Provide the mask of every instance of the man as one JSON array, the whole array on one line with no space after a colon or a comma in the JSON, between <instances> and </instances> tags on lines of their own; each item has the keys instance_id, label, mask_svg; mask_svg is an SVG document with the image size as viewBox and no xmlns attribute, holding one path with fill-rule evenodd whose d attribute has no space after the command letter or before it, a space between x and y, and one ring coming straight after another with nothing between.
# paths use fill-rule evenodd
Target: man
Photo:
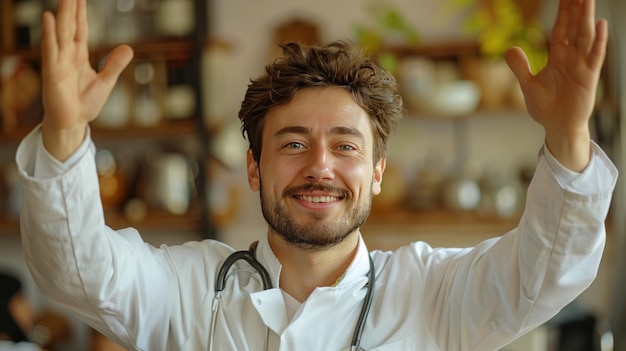
<instances>
[{"instance_id":1,"label":"man","mask_svg":"<svg viewBox=\"0 0 626 351\"><path fill-rule=\"evenodd\" d=\"M250 145L247 170L250 189L259 192L268 230L245 260L267 269L266 284L274 286L267 291L248 263L236 262L231 270L217 273L233 249L212 240L158 248L144 244L136 230L130 228L115 232L104 224L87 124L96 117L121 71L131 59L133 53L126 45L115 48L102 72L95 73L87 60L85 0L61 0L56 17L46 13L42 43L45 119L21 144L17 156L24 186L23 241L32 274L45 294L76 312L86 322L131 350L358 350L495 350L549 319L593 282L604 247L604 223L617 175L614 166L591 140L588 125L607 42L607 22L595 22L594 0L562 0L552 36L549 64L538 76L531 75L523 52L512 48L505 57L521 84L531 116L545 128L546 136L528 196L527 207L518 227L501 237L484 242L471 249L433 249L420 241L391 252L368 252L358 229L368 216L372 197L381 191L387 137L400 116L402 105L392 76L345 43L338 42L319 48L303 48L295 44L285 45L283 57L266 68L265 74L251 82L239 114Z\"/></svg>"},{"instance_id":2,"label":"man","mask_svg":"<svg viewBox=\"0 0 626 351\"><path fill-rule=\"evenodd\" d=\"M10 347L16 347L15 344L22 343L24 348L29 347L34 350L39 350L39 346L30 343L26 334L32 329L35 324L35 315L33 309L24 295L22 289L22 284L17 278L10 274L0 273L0 350L11 349Z\"/></svg>"},{"instance_id":3,"label":"man","mask_svg":"<svg viewBox=\"0 0 626 351\"><path fill-rule=\"evenodd\" d=\"M26 298L23 291L21 281L11 274L4 273L0 273L0 351L42 351L41 347L35 343L30 341L28 335L33 329L35 325L35 312L33 307Z\"/></svg>"}]
</instances>

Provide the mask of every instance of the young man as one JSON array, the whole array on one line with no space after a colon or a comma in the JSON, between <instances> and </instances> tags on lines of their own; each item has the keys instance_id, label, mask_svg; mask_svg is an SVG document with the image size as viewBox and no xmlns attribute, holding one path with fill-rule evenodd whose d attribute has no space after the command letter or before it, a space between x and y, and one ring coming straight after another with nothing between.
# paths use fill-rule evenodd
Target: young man
<instances>
[{"instance_id":1,"label":"young man","mask_svg":"<svg viewBox=\"0 0 626 351\"><path fill-rule=\"evenodd\" d=\"M265 267L267 291L248 263L236 262L230 271L218 272L234 250L215 241L192 242L179 246L155 248L144 243L133 228L115 231L105 226L99 195L88 125L97 115L119 75L133 55L127 46L116 47L103 71L95 73L87 60L85 0L61 0L56 17L49 13L44 16L43 61L45 117L43 123L25 138L17 153L24 189L22 220L23 243L33 275L45 294L79 314L86 322L128 348L140 350L358 350L496 350L550 318L592 283L601 258L605 237L604 223L617 175L614 166L591 140L588 125L607 42L607 22L594 20L594 0L562 0L552 36L549 65L534 77L521 50L512 48L505 56L522 87L530 115L545 128L546 137L528 193L527 208L517 228L502 236L482 243L471 249L433 249L420 241L391 252L368 252L358 229L368 216L372 197L381 191L387 137L399 118L402 107L393 77L345 43L337 42L317 49L286 44L283 57L267 67L265 74L251 82L239 113L250 147L248 154L248 178L251 189L260 193L261 204L268 227L252 254L237 254L253 264Z\"/></svg>"},{"instance_id":2,"label":"young man","mask_svg":"<svg viewBox=\"0 0 626 351\"><path fill-rule=\"evenodd\" d=\"M26 298L23 290L21 281L11 274L0 273L0 351L42 351L41 347L29 339L28 334L32 331L35 326L36 318L34 308Z\"/></svg>"}]
</instances>

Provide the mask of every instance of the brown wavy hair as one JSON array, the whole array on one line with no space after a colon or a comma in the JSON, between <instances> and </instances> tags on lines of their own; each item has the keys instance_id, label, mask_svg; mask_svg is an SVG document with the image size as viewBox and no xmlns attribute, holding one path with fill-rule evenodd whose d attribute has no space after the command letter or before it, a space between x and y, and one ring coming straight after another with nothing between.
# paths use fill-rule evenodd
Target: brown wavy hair
<instances>
[{"instance_id":1,"label":"brown wavy hair","mask_svg":"<svg viewBox=\"0 0 626 351\"><path fill-rule=\"evenodd\" d=\"M357 103L368 113L374 134L374 159L375 165L386 153L387 141L403 115L402 99L398 92L397 82L393 76L372 58L356 47L345 41L335 41L322 46L305 46L294 42L281 45L283 52L281 56L266 66L263 74L250 82L239 112L239 118L242 123L242 134L247 138L255 160L258 164L260 159L262 144L262 133L265 116L272 107L288 103L300 89L311 87L338 86L344 88L351 93Z\"/></svg>"}]
</instances>

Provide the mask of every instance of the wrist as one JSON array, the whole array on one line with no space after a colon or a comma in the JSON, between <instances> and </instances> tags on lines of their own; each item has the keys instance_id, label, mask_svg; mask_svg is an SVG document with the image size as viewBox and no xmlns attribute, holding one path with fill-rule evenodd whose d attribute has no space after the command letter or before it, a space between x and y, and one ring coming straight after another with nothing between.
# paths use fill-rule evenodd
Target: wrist
<instances>
[{"instance_id":1,"label":"wrist","mask_svg":"<svg viewBox=\"0 0 626 351\"><path fill-rule=\"evenodd\" d=\"M591 158L591 140L589 131L586 130L578 134L565 136L560 134L546 134L546 145L549 151L560 164L574 172L582 172L587 166Z\"/></svg>"},{"instance_id":2,"label":"wrist","mask_svg":"<svg viewBox=\"0 0 626 351\"><path fill-rule=\"evenodd\" d=\"M42 138L44 146L50 155L62 162L69 158L80 146L84 140L86 133L86 124L77 124L73 126L65 128L56 128L46 123L44 118L42 125Z\"/></svg>"}]
</instances>

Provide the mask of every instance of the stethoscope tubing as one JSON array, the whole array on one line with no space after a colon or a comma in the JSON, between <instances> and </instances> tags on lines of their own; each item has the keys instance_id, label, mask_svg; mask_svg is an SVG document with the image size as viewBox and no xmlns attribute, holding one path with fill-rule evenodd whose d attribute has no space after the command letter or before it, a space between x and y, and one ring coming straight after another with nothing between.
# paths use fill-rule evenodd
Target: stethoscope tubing
<instances>
[{"instance_id":1,"label":"stethoscope tubing","mask_svg":"<svg viewBox=\"0 0 626 351\"><path fill-rule=\"evenodd\" d=\"M375 267L371 255L368 255L370 269L369 270L366 296L365 296L362 308L360 313L352 340L351 345L351 350L358 350L360 345L361 339L369 311L370 311L373 299L373 294L375 286Z\"/></svg>"},{"instance_id":2,"label":"stethoscope tubing","mask_svg":"<svg viewBox=\"0 0 626 351\"><path fill-rule=\"evenodd\" d=\"M254 268L260 276L264 290L272 289L273 287L270 275L260 262L256 259L255 254L256 243L252 243L250 250L237 251L228 256L220 268L216 279L215 292L216 293L212 304L212 315L209 336L209 351L213 351L217 318L221 304L223 291L225 287L228 276L228 272L235 263L240 260L244 260ZM366 321L372 304L375 285L375 267L371 255L368 255L370 268L368 274L367 291L364 300L355 328L349 349L350 351L360 350L360 343ZM267 351L269 342L269 326L266 331L265 344L264 350Z\"/></svg>"}]
</instances>

